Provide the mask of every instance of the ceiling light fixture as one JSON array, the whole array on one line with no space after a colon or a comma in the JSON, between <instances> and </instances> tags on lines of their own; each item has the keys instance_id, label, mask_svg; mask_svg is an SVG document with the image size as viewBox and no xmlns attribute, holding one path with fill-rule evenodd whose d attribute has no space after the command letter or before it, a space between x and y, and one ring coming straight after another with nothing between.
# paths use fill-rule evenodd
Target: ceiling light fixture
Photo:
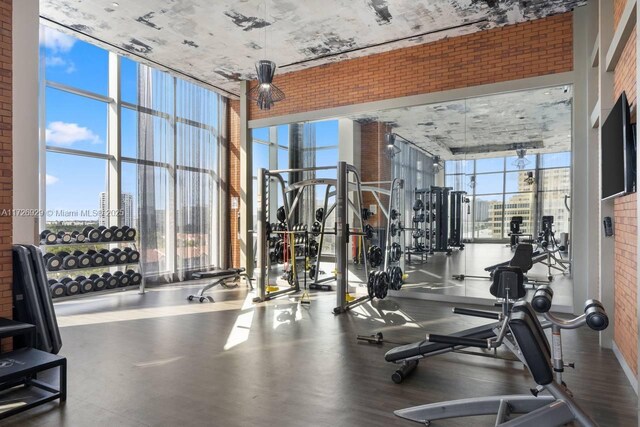
<instances>
[{"instance_id":1,"label":"ceiling light fixture","mask_svg":"<svg viewBox=\"0 0 640 427\"><path fill-rule=\"evenodd\" d=\"M261 60L256 63L255 67L258 80L258 84L248 91L248 97L257 103L258 107L262 110L269 110L274 104L274 103L285 99L285 95L283 91L278 88L273 82L273 78L276 70L276 65L273 61L265 60Z\"/></svg>"},{"instance_id":2,"label":"ceiling light fixture","mask_svg":"<svg viewBox=\"0 0 640 427\"><path fill-rule=\"evenodd\" d=\"M528 171L530 172L527 172L527 175L524 181L525 183L526 184L530 186L534 184L535 182L535 180L534 175L532 171Z\"/></svg>"},{"instance_id":3,"label":"ceiling light fixture","mask_svg":"<svg viewBox=\"0 0 640 427\"><path fill-rule=\"evenodd\" d=\"M470 178L470 182L469 180L468 186L469 188L474 189L476 185L476 177L475 175L471 175Z\"/></svg>"},{"instance_id":4,"label":"ceiling light fixture","mask_svg":"<svg viewBox=\"0 0 640 427\"><path fill-rule=\"evenodd\" d=\"M435 155L434 157L433 155L433 160L432 169L435 174L439 173L443 167L444 166L440 156L439 155Z\"/></svg>"},{"instance_id":5,"label":"ceiling light fixture","mask_svg":"<svg viewBox=\"0 0 640 427\"><path fill-rule=\"evenodd\" d=\"M273 82L274 75L277 67L275 62L266 59L258 61L255 66L258 84L252 88L247 92L247 96L256 103L261 110L269 110L275 103L285 99L285 95L283 91L276 86ZM267 2L265 1L264 5L265 9L265 29L264 42L265 56L267 56L267 17Z\"/></svg>"},{"instance_id":6,"label":"ceiling light fixture","mask_svg":"<svg viewBox=\"0 0 640 427\"><path fill-rule=\"evenodd\" d=\"M527 150L523 148L518 148L520 149L516 149L517 158L512 164L512 165L517 167L519 170L523 170L530 161L525 157Z\"/></svg>"},{"instance_id":7,"label":"ceiling light fixture","mask_svg":"<svg viewBox=\"0 0 640 427\"><path fill-rule=\"evenodd\" d=\"M401 152L401 149L395 145L396 138L396 134L390 132L386 132L388 133L385 133L385 139L386 147L385 154L391 159L392 159L396 156L395 155Z\"/></svg>"},{"instance_id":8,"label":"ceiling light fixture","mask_svg":"<svg viewBox=\"0 0 640 427\"><path fill-rule=\"evenodd\" d=\"M418 145L412 141L396 133L390 132L385 134L385 140L387 143L387 148L389 148L389 141L392 141L391 145L395 145L396 138L400 138L400 139L416 148L418 150L432 157L436 157L436 155Z\"/></svg>"}]
</instances>

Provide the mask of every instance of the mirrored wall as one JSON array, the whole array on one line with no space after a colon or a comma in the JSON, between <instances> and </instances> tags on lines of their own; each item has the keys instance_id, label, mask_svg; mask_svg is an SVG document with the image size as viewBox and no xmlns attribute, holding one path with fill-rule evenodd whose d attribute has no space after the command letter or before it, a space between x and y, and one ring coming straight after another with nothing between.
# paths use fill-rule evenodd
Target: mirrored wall
<instances>
[{"instance_id":1,"label":"mirrored wall","mask_svg":"<svg viewBox=\"0 0 640 427\"><path fill-rule=\"evenodd\" d=\"M489 288L492 266L512 263L524 255L527 276L532 283L553 282L558 305L571 306L572 288L570 268L571 242L572 86L561 86L485 96L418 106L367 112L315 122L295 123L253 130L253 168L278 169L336 165L339 159L357 166L363 180L382 189L389 188L394 178L403 180L402 195L389 204L389 195L384 191L363 193L364 206L372 216L367 221L373 229L373 236L364 243L355 239L351 241L350 278L352 284L366 283L362 259L373 244L385 250L392 240L402 244L402 260L397 263L407 275L402 289L393 295L426 298L470 297L490 300ZM315 191L302 200L300 220L312 226L315 210L324 204L324 191ZM334 271L332 256L335 240L328 238L323 241L323 270ZM287 177L288 181L314 178L335 178L335 170L323 170ZM390 230L387 216L394 207L398 212L397 226ZM282 201L273 199L274 210Z\"/></svg>"}]
</instances>

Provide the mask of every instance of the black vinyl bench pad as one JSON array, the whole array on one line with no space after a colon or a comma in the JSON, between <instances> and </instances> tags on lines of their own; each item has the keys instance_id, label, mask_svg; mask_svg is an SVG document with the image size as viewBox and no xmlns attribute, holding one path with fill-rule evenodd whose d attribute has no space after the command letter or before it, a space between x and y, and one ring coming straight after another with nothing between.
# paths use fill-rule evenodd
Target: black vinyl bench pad
<instances>
[{"instance_id":1,"label":"black vinyl bench pad","mask_svg":"<svg viewBox=\"0 0 640 427\"><path fill-rule=\"evenodd\" d=\"M453 348L455 346L448 344L431 342L424 340L418 342L393 348L384 355L387 362L395 362L410 358L422 356L442 350ZM487 325L480 326L458 332L450 335L455 337L459 337L479 339L487 339L495 337L494 329L502 324L498 322Z\"/></svg>"}]
</instances>

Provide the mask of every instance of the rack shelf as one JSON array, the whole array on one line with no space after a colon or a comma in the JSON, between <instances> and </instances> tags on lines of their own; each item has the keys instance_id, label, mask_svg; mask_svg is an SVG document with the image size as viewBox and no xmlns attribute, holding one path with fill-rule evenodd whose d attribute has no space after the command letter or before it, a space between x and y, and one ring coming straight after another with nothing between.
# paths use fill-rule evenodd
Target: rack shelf
<instances>
[{"instance_id":1,"label":"rack shelf","mask_svg":"<svg viewBox=\"0 0 640 427\"><path fill-rule=\"evenodd\" d=\"M86 242L78 243L76 242L66 243L46 244L40 243L40 248L58 248L74 246L100 246L112 244L126 244L135 246L136 244L135 240L128 241L116 241L94 242Z\"/></svg>"},{"instance_id":2,"label":"rack shelf","mask_svg":"<svg viewBox=\"0 0 640 427\"><path fill-rule=\"evenodd\" d=\"M60 302L68 301L91 296L97 297L109 294L133 290L139 287L141 285L130 285L128 286L109 289L105 289L100 291L93 291L89 293L80 293L75 295L58 297L59 298L53 298L52 300L54 304Z\"/></svg>"},{"instance_id":3,"label":"rack shelf","mask_svg":"<svg viewBox=\"0 0 640 427\"><path fill-rule=\"evenodd\" d=\"M64 269L52 271L47 270L47 274L72 274L77 271L96 270L105 271L109 269L114 268L118 269L121 267L127 270L130 266L134 266L139 269L139 262L135 263L117 264L106 265L97 267L95 266L87 267L72 269Z\"/></svg>"}]
</instances>

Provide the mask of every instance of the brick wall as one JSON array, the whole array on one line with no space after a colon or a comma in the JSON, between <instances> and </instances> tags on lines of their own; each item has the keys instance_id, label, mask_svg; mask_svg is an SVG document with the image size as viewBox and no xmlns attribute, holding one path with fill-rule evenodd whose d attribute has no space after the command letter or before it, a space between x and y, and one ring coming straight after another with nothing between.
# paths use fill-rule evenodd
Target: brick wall
<instances>
[{"instance_id":1,"label":"brick wall","mask_svg":"<svg viewBox=\"0 0 640 427\"><path fill-rule=\"evenodd\" d=\"M499 82L568 71L572 71L572 12L546 18L445 39L434 42L319 66L285 74L281 69L273 81L286 93L286 99L276 104L271 110L261 111L252 103L249 108L249 119L255 119L380 100Z\"/></svg>"},{"instance_id":2,"label":"brick wall","mask_svg":"<svg viewBox=\"0 0 640 427\"><path fill-rule=\"evenodd\" d=\"M638 335L637 320L637 290L636 286L637 270L637 202L636 193L628 196L616 199L614 206L615 262L614 290L615 294L614 340L633 372L637 375L637 339Z\"/></svg>"},{"instance_id":3,"label":"brick wall","mask_svg":"<svg viewBox=\"0 0 640 427\"><path fill-rule=\"evenodd\" d=\"M615 249L614 301L615 307L614 330L614 340L634 374L638 374L637 357L638 332L637 321L637 249L638 243L636 194L614 199ZM614 102L624 90L631 105L636 105L636 30L635 28L625 47L614 72ZM614 0L614 22L617 27L627 0ZM634 116L631 121L636 121Z\"/></svg>"},{"instance_id":4,"label":"brick wall","mask_svg":"<svg viewBox=\"0 0 640 427\"><path fill-rule=\"evenodd\" d=\"M235 100L228 101L228 111L227 118L228 122L229 160L229 199L229 226L231 254L230 265L231 268L236 268L240 266L240 243L237 237L238 223L238 210L231 209L231 197L237 197L240 201L240 102Z\"/></svg>"},{"instance_id":5,"label":"brick wall","mask_svg":"<svg viewBox=\"0 0 640 427\"><path fill-rule=\"evenodd\" d=\"M384 155L385 145L385 133L391 130L389 126L379 122L372 122L361 125L361 178L363 182L385 181L390 179L391 171L391 167L390 159ZM378 214L368 221L373 227L381 227L386 224L385 220L378 207ZM367 207L372 204L378 206L375 197L369 192L363 192L363 205ZM384 196L380 196L381 202L386 206L388 203L388 197Z\"/></svg>"},{"instance_id":6,"label":"brick wall","mask_svg":"<svg viewBox=\"0 0 640 427\"><path fill-rule=\"evenodd\" d=\"M12 208L12 114L12 0L0 0L0 210ZM11 251L12 239L12 217L8 215L0 217L0 317L12 318L12 255ZM8 350L12 344L8 340L2 344L2 350Z\"/></svg>"}]
</instances>

